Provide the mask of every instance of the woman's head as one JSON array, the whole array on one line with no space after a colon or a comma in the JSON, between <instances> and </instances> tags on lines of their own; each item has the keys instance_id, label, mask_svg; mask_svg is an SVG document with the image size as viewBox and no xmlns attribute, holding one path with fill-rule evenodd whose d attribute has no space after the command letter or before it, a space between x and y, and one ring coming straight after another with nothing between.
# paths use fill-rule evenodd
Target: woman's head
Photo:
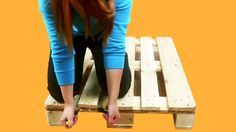
<instances>
[{"instance_id":1,"label":"woman's head","mask_svg":"<svg viewBox=\"0 0 236 132\"><path fill-rule=\"evenodd\" d=\"M113 23L115 10L114 0L53 0L52 4L54 16L55 16L55 25L58 32L59 34L63 36L57 36L59 37L63 37L70 50L72 49L73 44L72 25L74 17L73 15L73 11L77 11L79 13L85 24L85 37L88 38L89 36L93 37L91 32L91 28L90 21L89 17L92 16L98 19L99 24L98 26L101 31L102 31L101 36L106 44L108 38L112 31L114 22Z\"/></svg>"}]
</instances>

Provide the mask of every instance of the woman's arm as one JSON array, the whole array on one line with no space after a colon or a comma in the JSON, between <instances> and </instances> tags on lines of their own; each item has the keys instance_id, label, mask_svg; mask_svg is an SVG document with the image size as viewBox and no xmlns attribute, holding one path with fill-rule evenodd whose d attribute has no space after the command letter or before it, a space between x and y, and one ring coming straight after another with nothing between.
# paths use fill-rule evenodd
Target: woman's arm
<instances>
[{"instance_id":1,"label":"woman's arm","mask_svg":"<svg viewBox=\"0 0 236 132\"><path fill-rule=\"evenodd\" d=\"M125 59L126 45L126 34L128 25L130 21L130 17L132 6L132 0L115 0L116 10L114 18L114 25L113 30L111 34L108 39L107 46L103 48L104 58L104 68L106 69L106 73L108 90L108 103L109 101L108 110L108 114L110 115L105 115L105 117L108 121L110 125L116 122L120 117L118 108L117 104L117 100L120 88L121 77L122 77Z\"/></svg>"},{"instance_id":2,"label":"woman's arm","mask_svg":"<svg viewBox=\"0 0 236 132\"><path fill-rule=\"evenodd\" d=\"M119 110L117 104L117 100L120 88L120 83L123 72L123 69L106 69L107 82L108 90L108 115L105 115L104 113L104 118L108 121L108 125L111 125L117 122L120 118Z\"/></svg>"},{"instance_id":3,"label":"woman's arm","mask_svg":"<svg viewBox=\"0 0 236 132\"><path fill-rule=\"evenodd\" d=\"M56 33L56 29L53 15L51 5L51 0L38 0L39 4L39 8L49 37L50 43L50 49L52 52L51 56L52 58L54 69L58 83L60 86L65 105L63 113L61 117L61 121L63 125L65 125L65 127L68 127L65 123L66 120L69 120L70 123L69 128L73 126L75 124L74 119L73 95L74 74L74 55L75 53L74 48L72 54L69 54L68 50L66 45L65 45L63 40L58 40Z\"/></svg>"},{"instance_id":4,"label":"woman's arm","mask_svg":"<svg viewBox=\"0 0 236 132\"><path fill-rule=\"evenodd\" d=\"M120 84L122 73L123 75L123 69L106 69L107 82L108 88L108 108L109 118L108 115L105 115L105 117L108 121L110 126L111 125L114 124L116 121L120 119L120 116L117 104L117 100L120 88Z\"/></svg>"},{"instance_id":5,"label":"woman's arm","mask_svg":"<svg viewBox=\"0 0 236 132\"><path fill-rule=\"evenodd\" d=\"M61 88L62 95L64 100L64 104L67 106L72 106L73 104L73 85L66 85L64 86L60 86Z\"/></svg>"},{"instance_id":6,"label":"woman's arm","mask_svg":"<svg viewBox=\"0 0 236 132\"><path fill-rule=\"evenodd\" d=\"M117 100L119 92L120 86L121 77L123 73L123 69L106 69L107 82L108 88L108 103L109 105L113 104L117 104Z\"/></svg>"},{"instance_id":7,"label":"woman's arm","mask_svg":"<svg viewBox=\"0 0 236 132\"><path fill-rule=\"evenodd\" d=\"M63 39L58 39L57 37L57 33L55 25L54 16L52 11L51 2L53 0L37 0L39 1L39 5L40 11L42 15L43 21L45 25L48 35L50 43L51 56L54 68L54 72L55 72L58 83L61 86L70 85L74 84L74 60L75 50L73 49L71 55L68 51L68 47L65 44Z\"/></svg>"},{"instance_id":8,"label":"woman's arm","mask_svg":"<svg viewBox=\"0 0 236 132\"><path fill-rule=\"evenodd\" d=\"M73 85L64 85L66 86L61 86L60 85L62 94L64 101L64 110L60 118L60 120L62 124L63 125L67 128L71 128L76 123L78 118L76 114L76 116L74 116L74 112L75 108L73 101ZM66 121L69 121L69 125L66 124Z\"/></svg>"}]
</instances>

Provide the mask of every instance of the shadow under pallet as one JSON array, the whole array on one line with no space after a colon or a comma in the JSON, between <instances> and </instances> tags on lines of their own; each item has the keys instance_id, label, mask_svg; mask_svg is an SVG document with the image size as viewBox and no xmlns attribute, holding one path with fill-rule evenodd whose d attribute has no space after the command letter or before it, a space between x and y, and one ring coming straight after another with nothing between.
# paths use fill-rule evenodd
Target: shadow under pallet
<instances>
[{"instance_id":1,"label":"shadow under pallet","mask_svg":"<svg viewBox=\"0 0 236 132\"><path fill-rule=\"evenodd\" d=\"M132 75L132 80L130 89L126 95L122 98L118 99L118 105L121 116L121 119L111 127L116 128L132 128L134 120L134 113L151 113L156 114L160 113L167 114L173 114L174 123L176 128L191 129L193 126L196 108L196 104L186 77L176 49L173 41L171 37L157 37L155 40L150 37L141 37L139 40L134 37L126 37L126 50L128 54L130 68ZM100 108L106 109L108 100L107 96L101 95L101 90L96 77L95 66L91 52L87 49L84 62L84 67L82 85L81 93L75 99L76 111L83 112L99 112ZM59 119L64 107L64 104L57 103L49 94L45 102L47 119L50 126L56 126L60 125Z\"/></svg>"}]
</instances>

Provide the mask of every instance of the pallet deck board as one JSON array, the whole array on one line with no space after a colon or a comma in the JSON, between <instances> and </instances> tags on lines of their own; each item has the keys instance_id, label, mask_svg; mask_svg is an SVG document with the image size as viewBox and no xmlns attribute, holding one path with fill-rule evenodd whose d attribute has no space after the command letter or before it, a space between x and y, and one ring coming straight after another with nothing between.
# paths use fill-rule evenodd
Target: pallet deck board
<instances>
[{"instance_id":1,"label":"pallet deck board","mask_svg":"<svg viewBox=\"0 0 236 132\"><path fill-rule=\"evenodd\" d=\"M149 37L142 37L141 40L141 95L142 93L141 100L141 109L144 110L155 110L160 109L160 104L158 87L156 71L155 65L151 65L155 62L154 55L152 41L153 40Z\"/></svg>"},{"instance_id":2,"label":"pallet deck board","mask_svg":"<svg viewBox=\"0 0 236 132\"><path fill-rule=\"evenodd\" d=\"M178 110L195 110L196 105L191 92L190 87L186 78L181 62L175 47L173 41L170 37L157 37L157 43L159 50L162 69L163 75L165 80L165 84L167 96L168 105L169 109Z\"/></svg>"}]
</instances>

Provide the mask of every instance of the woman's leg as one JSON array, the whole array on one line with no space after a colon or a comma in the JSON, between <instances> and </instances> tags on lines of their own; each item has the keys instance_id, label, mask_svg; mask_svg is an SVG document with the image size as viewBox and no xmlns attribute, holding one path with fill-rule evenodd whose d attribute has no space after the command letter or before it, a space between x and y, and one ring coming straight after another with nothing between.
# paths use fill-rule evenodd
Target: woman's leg
<instances>
[{"instance_id":1,"label":"woman's leg","mask_svg":"<svg viewBox=\"0 0 236 132\"><path fill-rule=\"evenodd\" d=\"M75 61L75 82L73 86L74 95L78 94L79 89L80 91L81 79L82 81L83 65L84 57L86 49L86 45L84 43L84 39L79 37L75 37L77 38L74 38L74 48L76 52L75 57L74 55ZM60 87L56 78L52 61L51 54L51 49L50 52L48 66L48 84L47 88L51 96L57 101L61 103L64 103L64 100L61 91Z\"/></svg>"},{"instance_id":2,"label":"woman's leg","mask_svg":"<svg viewBox=\"0 0 236 132\"><path fill-rule=\"evenodd\" d=\"M107 84L106 75L104 67L103 55L102 48L102 39L98 40L100 41L91 42L87 42L89 43L87 44L93 55L94 60L95 64L96 73L98 81L102 89L102 94L107 95L108 95ZM125 53L125 63L121 80L119 93L118 98L120 98L124 96L128 91L130 89L131 81L131 72L129 66L128 59L128 55L129 54Z\"/></svg>"},{"instance_id":3,"label":"woman's leg","mask_svg":"<svg viewBox=\"0 0 236 132\"><path fill-rule=\"evenodd\" d=\"M128 55L129 54L125 53L125 60L123 72L121 80L121 82L120 86L121 86L120 90L120 94L118 98L122 97L129 91L131 84L132 77L131 75L131 71L129 65L128 59Z\"/></svg>"},{"instance_id":4,"label":"woman's leg","mask_svg":"<svg viewBox=\"0 0 236 132\"><path fill-rule=\"evenodd\" d=\"M83 70L84 58L87 47L86 43L85 42L85 38L83 37L75 37L74 42L74 48L76 52L75 57L75 78L74 91L74 95L79 93L79 90L81 90L81 83L83 75Z\"/></svg>"}]
</instances>

